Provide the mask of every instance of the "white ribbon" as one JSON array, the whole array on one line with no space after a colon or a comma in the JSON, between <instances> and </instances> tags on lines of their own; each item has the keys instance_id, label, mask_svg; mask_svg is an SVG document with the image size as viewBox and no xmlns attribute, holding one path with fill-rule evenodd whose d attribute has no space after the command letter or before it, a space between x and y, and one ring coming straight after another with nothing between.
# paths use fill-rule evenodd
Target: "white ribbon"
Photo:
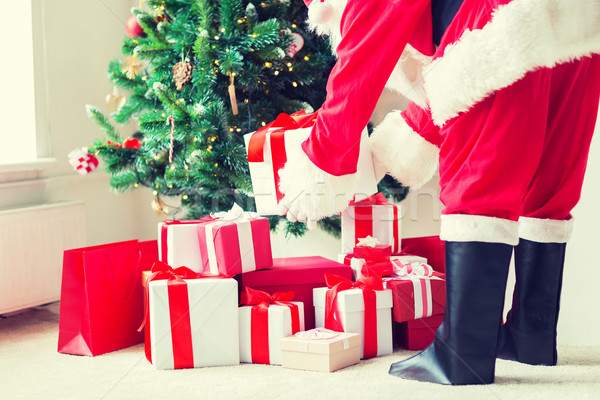
<instances>
[{"instance_id":1,"label":"white ribbon","mask_svg":"<svg viewBox=\"0 0 600 400\"><path fill-rule=\"evenodd\" d=\"M358 241L357 246L368 247L374 248L375 247L380 244L379 240L376 238L369 235L370 236L368 236L364 238L359 238Z\"/></svg>"},{"instance_id":2,"label":"white ribbon","mask_svg":"<svg viewBox=\"0 0 600 400\"><path fill-rule=\"evenodd\" d=\"M315 328L308 331L297 332L294 336L300 339L309 340L328 340L336 338L340 336L339 333L329 329L323 328ZM344 351L350 348L349 338L343 338L342 341ZM301 343L301 352L309 352L309 343Z\"/></svg>"},{"instance_id":3,"label":"white ribbon","mask_svg":"<svg viewBox=\"0 0 600 400\"><path fill-rule=\"evenodd\" d=\"M433 276L434 270L430 265L423 263L404 263L400 260L394 259L390 261L392 261L394 268L394 276L405 277L413 276L420 278L441 279Z\"/></svg>"},{"instance_id":4,"label":"white ribbon","mask_svg":"<svg viewBox=\"0 0 600 400\"><path fill-rule=\"evenodd\" d=\"M252 232L250 221L257 218L257 213L246 212L235 202L230 211L211 214L212 217L217 218L214 222L208 223L204 225L210 271L213 274L220 274L216 253L214 233L216 227L233 223L236 225L238 234L239 250L241 258L241 266L242 272L252 271L256 270L256 265Z\"/></svg>"},{"instance_id":5,"label":"white ribbon","mask_svg":"<svg viewBox=\"0 0 600 400\"><path fill-rule=\"evenodd\" d=\"M396 279L412 281L414 293L414 299L415 319L432 316L433 311L433 304L431 284L431 280L444 280L439 277L433 275L434 271L432 267L424 263L403 263L397 259L392 261L394 268L394 276L388 280Z\"/></svg>"},{"instance_id":6,"label":"white ribbon","mask_svg":"<svg viewBox=\"0 0 600 400\"><path fill-rule=\"evenodd\" d=\"M211 216L220 220L220 221L231 222L235 221L239 219L244 220L256 219L258 216L258 214L253 212L246 212L235 202L230 210L225 212L212 213Z\"/></svg>"}]
</instances>

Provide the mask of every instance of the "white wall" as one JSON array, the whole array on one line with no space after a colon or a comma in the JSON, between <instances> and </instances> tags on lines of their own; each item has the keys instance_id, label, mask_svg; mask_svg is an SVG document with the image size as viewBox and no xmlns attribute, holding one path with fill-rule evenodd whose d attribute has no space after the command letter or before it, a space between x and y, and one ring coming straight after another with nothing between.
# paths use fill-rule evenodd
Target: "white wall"
<instances>
[{"instance_id":1,"label":"white wall","mask_svg":"<svg viewBox=\"0 0 600 400\"><path fill-rule=\"evenodd\" d=\"M35 0L33 10L43 14L43 23L36 26L37 31L45 27L45 70L42 76L47 76L47 84L37 89L48 95L41 104L47 108L49 152L48 156L56 158L59 165L47 173L48 178L43 181L45 200L51 202L75 199L85 201L87 226L86 232L87 244L98 244L135 238L153 239L155 235L155 224L159 220L150 209L151 193L141 190L118 195L110 191L107 173L98 170L84 177L79 176L68 163L67 154L75 148L88 145L96 138L102 135L98 127L87 118L85 104L93 104L106 113L110 112L104 100L106 95L112 92L112 85L106 76L108 61L121 55L120 47L124 34L124 22L130 15L130 8L138 5L137 1L108 0L104 1L86 0L54 0L50 2ZM43 43L37 43L38 68L44 68L40 57L44 54ZM133 125L122 131L125 137L132 132Z\"/></svg>"},{"instance_id":2,"label":"white wall","mask_svg":"<svg viewBox=\"0 0 600 400\"><path fill-rule=\"evenodd\" d=\"M87 244L104 243L133 238L155 239L158 218L149 207L152 197L147 189L120 195L110 193L107 174L98 171L86 177L80 178L67 162L66 154L74 148L88 144L101 133L85 114L85 103L92 103L107 112L103 97L112 91L112 86L106 77L106 70L109 60L120 55L120 46L124 31L123 23L128 17L130 7L137 5L138 1L124 2L117 0L98 1L90 0L55 0L46 3L46 34L48 59L50 132L51 155L58 159L59 165L44 182L46 199L52 201L77 199L85 201L87 209ZM559 327L559 343L600 346L600 315L595 309L600 302L600 291L596 289L600 280L600 263L594 250L598 236L596 232L599 220L595 207L600 195L600 138L596 137L593 144L582 200L574 212L577 221L575 233L568 249L561 317ZM439 189L433 181L418 193L412 193L403 203L406 208L403 229L403 237L431 235L439 233L439 212L441 207L437 199ZM286 240L282 234L274 234L272 243L274 256L321 255L335 259L340 249L339 241L322 232L309 232L304 238Z\"/></svg>"},{"instance_id":3,"label":"white wall","mask_svg":"<svg viewBox=\"0 0 600 400\"><path fill-rule=\"evenodd\" d=\"M566 263L565 267L558 339L559 343L578 345L600 345L600 289L600 254L598 254L600 236L598 232L600 225L599 205L600 201L600 117L596 127L596 132L592 144L581 200L572 213L575 219L573 236L567 247Z\"/></svg>"}]
</instances>

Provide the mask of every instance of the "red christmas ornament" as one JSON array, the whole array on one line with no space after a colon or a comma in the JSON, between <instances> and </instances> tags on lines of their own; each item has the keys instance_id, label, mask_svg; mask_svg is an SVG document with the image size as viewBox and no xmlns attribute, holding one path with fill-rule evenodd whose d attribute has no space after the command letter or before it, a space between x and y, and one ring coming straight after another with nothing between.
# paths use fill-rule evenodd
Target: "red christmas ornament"
<instances>
[{"instance_id":1,"label":"red christmas ornament","mask_svg":"<svg viewBox=\"0 0 600 400\"><path fill-rule=\"evenodd\" d=\"M108 145L113 146L117 148L125 148L134 149L134 150L138 149L142 146L142 142L140 141L136 138L128 138L122 143L124 144L117 143L110 141L110 140L105 143Z\"/></svg>"},{"instance_id":2,"label":"red christmas ornament","mask_svg":"<svg viewBox=\"0 0 600 400\"><path fill-rule=\"evenodd\" d=\"M144 32L142 28L139 24L136 16L131 16L127 21L125 27L125 31L127 35L131 38L142 37L146 37L146 33Z\"/></svg>"},{"instance_id":3,"label":"red christmas ornament","mask_svg":"<svg viewBox=\"0 0 600 400\"><path fill-rule=\"evenodd\" d=\"M97 168L99 163L97 157L87 151L87 148L80 148L72 151L68 154L69 162L73 167L80 175L84 176L91 172Z\"/></svg>"},{"instance_id":4,"label":"red christmas ornament","mask_svg":"<svg viewBox=\"0 0 600 400\"><path fill-rule=\"evenodd\" d=\"M130 138L125 140L123 146L126 148L135 149L139 149L142 145L142 143L136 138Z\"/></svg>"},{"instance_id":5,"label":"red christmas ornament","mask_svg":"<svg viewBox=\"0 0 600 400\"><path fill-rule=\"evenodd\" d=\"M294 57L300 50L304 45L304 40L302 36L300 34L296 33L291 33L292 38L293 36L293 41L290 45L286 51L286 54L290 57Z\"/></svg>"}]
</instances>

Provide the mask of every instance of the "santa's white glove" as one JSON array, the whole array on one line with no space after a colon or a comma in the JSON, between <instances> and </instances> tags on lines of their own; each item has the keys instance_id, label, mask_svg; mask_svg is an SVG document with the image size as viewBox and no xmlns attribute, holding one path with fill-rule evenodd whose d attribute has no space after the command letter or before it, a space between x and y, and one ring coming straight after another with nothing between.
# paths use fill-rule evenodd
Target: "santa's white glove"
<instances>
[{"instance_id":1,"label":"santa's white glove","mask_svg":"<svg viewBox=\"0 0 600 400\"><path fill-rule=\"evenodd\" d=\"M312 163L300 146L287 150L287 161L283 169L279 171L280 181L279 187L284 196L279 204L282 212L287 212L287 220L306 222L309 229L315 229L317 220L337 214L345 209L353 198L358 184L358 173L340 176L335 176L325 172Z\"/></svg>"},{"instance_id":2,"label":"santa's white glove","mask_svg":"<svg viewBox=\"0 0 600 400\"><path fill-rule=\"evenodd\" d=\"M376 177L379 181L387 172L405 186L415 190L420 188L432 178L437 169L439 151L438 147L423 139L420 135L413 131L403 118L400 111L395 110L389 113L385 118L374 130L369 139Z\"/></svg>"}]
</instances>

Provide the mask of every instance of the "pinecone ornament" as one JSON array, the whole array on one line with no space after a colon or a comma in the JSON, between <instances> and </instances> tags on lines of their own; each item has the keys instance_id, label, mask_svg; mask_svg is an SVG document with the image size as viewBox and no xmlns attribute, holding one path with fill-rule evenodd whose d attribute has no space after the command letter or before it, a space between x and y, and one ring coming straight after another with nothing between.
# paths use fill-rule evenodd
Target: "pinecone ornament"
<instances>
[{"instance_id":1,"label":"pinecone ornament","mask_svg":"<svg viewBox=\"0 0 600 400\"><path fill-rule=\"evenodd\" d=\"M172 71L177 90L182 90L185 85L191 80L192 76L193 67L191 63L187 62L177 62L173 67Z\"/></svg>"}]
</instances>

